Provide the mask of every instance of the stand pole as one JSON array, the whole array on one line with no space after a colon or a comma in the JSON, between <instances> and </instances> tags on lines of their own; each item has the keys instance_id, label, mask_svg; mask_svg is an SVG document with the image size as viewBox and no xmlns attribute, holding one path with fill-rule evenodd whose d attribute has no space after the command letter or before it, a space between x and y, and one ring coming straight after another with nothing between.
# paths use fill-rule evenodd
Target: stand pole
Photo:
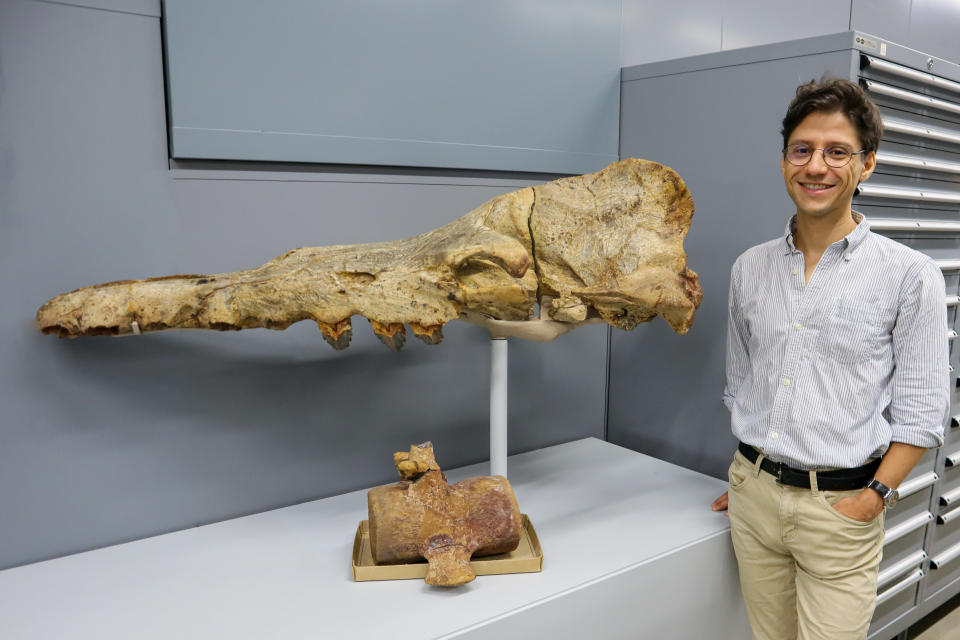
<instances>
[{"instance_id":1,"label":"stand pole","mask_svg":"<svg viewBox=\"0 0 960 640\"><path fill-rule=\"evenodd\" d=\"M496 338L491 340L492 351L491 356L490 427L490 475L496 475L507 476L507 437L508 341L504 338Z\"/></svg>"}]
</instances>

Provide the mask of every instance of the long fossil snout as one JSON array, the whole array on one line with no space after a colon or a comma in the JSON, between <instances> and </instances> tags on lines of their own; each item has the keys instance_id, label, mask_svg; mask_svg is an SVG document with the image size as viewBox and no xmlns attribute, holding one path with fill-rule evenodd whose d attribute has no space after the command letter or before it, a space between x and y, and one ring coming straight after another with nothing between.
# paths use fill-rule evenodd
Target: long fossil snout
<instances>
[{"instance_id":1,"label":"long fossil snout","mask_svg":"<svg viewBox=\"0 0 960 640\"><path fill-rule=\"evenodd\" d=\"M629 329L660 314L679 334L688 331L702 296L695 272L688 270L682 246L693 212L693 201L679 176L668 167L642 160L627 158L597 173L564 179L498 196L444 227L417 236L391 242L296 249L255 269L212 275L183 275L114 282L79 289L50 299L36 314L41 331L67 337L140 333L172 329L237 330L251 328L283 329L301 320L315 320L324 338L337 350L350 345L353 315L366 317L380 341L397 351L405 343L406 327L427 344L439 344L445 323L461 317L491 319L505 334L528 338L530 331L510 331L510 324L532 322L535 304L542 301L551 321L577 326L598 316L616 328ZM560 330L538 335L561 335Z\"/></svg>"}]
</instances>

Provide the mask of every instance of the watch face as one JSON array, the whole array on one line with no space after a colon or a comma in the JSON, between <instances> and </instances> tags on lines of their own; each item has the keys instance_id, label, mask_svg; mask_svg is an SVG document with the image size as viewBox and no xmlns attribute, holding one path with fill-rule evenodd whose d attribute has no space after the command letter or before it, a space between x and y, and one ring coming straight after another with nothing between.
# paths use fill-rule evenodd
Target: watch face
<instances>
[{"instance_id":1,"label":"watch face","mask_svg":"<svg viewBox=\"0 0 960 640\"><path fill-rule=\"evenodd\" d=\"M891 490L885 499L886 507L890 508L894 507L897 502L899 498L899 494L897 490Z\"/></svg>"}]
</instances>

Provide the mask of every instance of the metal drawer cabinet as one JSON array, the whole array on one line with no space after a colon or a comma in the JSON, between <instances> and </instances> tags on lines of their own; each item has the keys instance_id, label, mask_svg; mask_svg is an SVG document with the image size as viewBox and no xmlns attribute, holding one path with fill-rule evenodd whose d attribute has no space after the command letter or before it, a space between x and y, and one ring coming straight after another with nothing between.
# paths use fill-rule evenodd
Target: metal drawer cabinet
<instances>
[{"instance_id":1,"label":"metal drawer cabinet","mask_svg":"<svg viewBox=\"0 0 960 640\"><path fill-rule=\"evenodd\" d=\"M887 512L885 528L888 532L892 529L918 516L929 514L929 506L934 486L939 477L934 471L920 471L918 474L916 469L899 487L900 499L895 508Z\"/></svg>"},{"instance_id":2,"label":"metal drawer cabinet","mask_svg":"<svg viewBox=\"0 0 960 640\"><path fill-rule=\"evenodd\" d=\"M940 454L943 460L942 472L935 496L938 501L940 512L945 512L960 504L960 444L953 441L941 447Z\"/></svg>"},{"instance_id":3,"label":"metal drawer cabinet","mask_svg":"<svg viewBox=\"0 0 960 640\"><path fill-rule=\"evenodd\" d=\"M956 486L940 493L936 522L926 548L930 551L931 558L957 543L960 543L960 486Z\"/></svg>"},{"instance_id":4,"label":"metal drawer cabinet","mask_svg":"<svg viewBox=\"0 0 960 640\"><path fill-rule=\"evenodd\" d=\"M935 517L927 510L909 517L896 519L898 523L891 526L888 518L885 535L883 557L878 576L878 588L877 607L871 624L870 637L880 637L884 630L895 625L901 627L905 625L901 618L914 614L919 592L919 584L924 574L922 568L927 555L923 548L926 530ZM923 494L928 495L929 491L917 490L913 495Z\"/></svg>"},{"instance_id":5,"label":"metal drawer cabinet","mask_svg":"<svg viewBox=\"0 0 960 640\"><path fill-rule=\"evenodd\" d=\"M936 470L937 458L941 449L935 448L928 448L907 477L904 482L910 482L918 477L924 476L928 473Z\"/></svg>"},{"instance_id":6,"label":"metal drawer cabinet","mask_svg":"<svg viewBox=\"0 0 960 640\"><path fill-rule=\"evenodd\" d=\"M856 208L870 217L872 228L892 234L913 233L936 236L955 241L960 228L957 216L960 211L960 83L915 70L878 57L861 54L859 81L881 109L884 125L883 142L877 156L877 173L860 188ZM955 274L950 274L947 284L947 294L956 294ZM934 257L950 257L937 250L930 251L916 247Z\"/></svg>"},{"instance_id":7,"label":"metal drawer cabinet","mask_svg":"<svg viewBox=\"0 0 960 640\"><path fill-rule=\"evenodd\" d=\"M943 77L918 73L912 69L868 55L860 55L859 81L880 109L884 120L884 141L902 144L921 150L940 150L954 154L960 152L960 83ZM957 158L940 159L923 153L916 156L894 157L886 163L905 169L935 171L949 176L960 173L949 161Z\"/></svg>"},{"instance_id":8,"label":"metal drawer cabinet","mask_svg":"<svg viewBox=\"0 0 960 640\"><path fill-rule=\"evenodd\" d=\"M902 629L911 624L903 618L912 617L915 613L920 584L924 576L924 572L920 567L916 566L899 575L895 576L889 584L882 585L878 590L877 605L868 634L869 640L889 640L890 634L889 629L895 628Z\"/></svg>"},{"instance_id":9,"label":"metal drawer cabinet","mask_svg":"<svg viewBox=\"0 0 960 640\"><path fill-rule=\"evenodd\" d=\"M937 596L942 590L953 587L950 591L956 591L955 585L960 577L960 539L956 541L931 555L929 567L930 571L927 578L926 597L931 598Z\"/></svg>"},{"instance_id":10,"label":"metal drawer cabinet","mask_svg":"<svg viewBox=\"0 0 960 640\"><path fill-rule=\"evenodd\" d=\"M884 112L909 112L912 117L960 123L960 82L942 76L924 72L868 53L861 53L859 61L861 85L870 93L872 98Z\"/></svg>"},{"instance_id":11,"label":"metal drawer cabinet","mask_svg":"<svg viewBox=\"0 0 960 640\"><path fill-rule=\"evenodd\" d=\"M954 429L948 428L945 435L945 442L941 449L941 454L944 462L943 475L943 484L953 483L955 477L960 478L960 442Z\"/></svg>"},{"instance_id":12,"label":"metal drawer cabinet","mask_svg":"<svg viewBox=\"0 0 960 640\"><path fill-rule=\"evenodd\" d=\"M924 549L924 541L928 526L934 520L934 516L928 510L900 522L893 526L887 526L884 541L883 558L879 569L878 592L882 591L884 586L891 584L895 578L914 566L919 567L926 556Z\"/></svg>"},{"instance_id":13,"label":"metal drawer cabinet","mask_svg":"<svg viewBox=\"0 0 960 640\"><path fill-rule=\"evenodd\" d=\"M945 429L944 440L944 444L941 448L945 457L953 458L956 451L960 449L960 419L960 407L955 402L951 407L953 414L949 420Z\"/></svg>"},{"instance_id":14,"label":"metal drawer cabinet","mask_svg":"<svg viewBox=\"0 0 960 640\"><path fill-rule=\"evenodd\" d=\"M945 282L945 291L947 296L958 295L958 291L960 291L960 272L956 269L951 269L949 263L943 263L941 266ZM871 224L873 224L873 220L871 218Z\"/></svg>"}]
</instances>

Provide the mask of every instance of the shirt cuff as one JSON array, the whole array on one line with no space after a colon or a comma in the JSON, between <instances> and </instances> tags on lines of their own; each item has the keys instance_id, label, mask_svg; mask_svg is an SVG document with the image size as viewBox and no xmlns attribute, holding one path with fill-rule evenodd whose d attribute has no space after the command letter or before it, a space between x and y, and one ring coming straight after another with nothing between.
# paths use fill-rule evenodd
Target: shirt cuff
<instances>
[{"instance_id":1,"label":"shirt cuff","mask_svg":"<svg viewBox=\"0 0 960 640\"><path fill-rule=\"evenodd\" d=\"M935 448L941 446L944 442L944 431L942 426L938 428L924 428L912 426L893 426L893 433L891 441L915 446L925 448Z\"/></svg>"}]
</instances>

